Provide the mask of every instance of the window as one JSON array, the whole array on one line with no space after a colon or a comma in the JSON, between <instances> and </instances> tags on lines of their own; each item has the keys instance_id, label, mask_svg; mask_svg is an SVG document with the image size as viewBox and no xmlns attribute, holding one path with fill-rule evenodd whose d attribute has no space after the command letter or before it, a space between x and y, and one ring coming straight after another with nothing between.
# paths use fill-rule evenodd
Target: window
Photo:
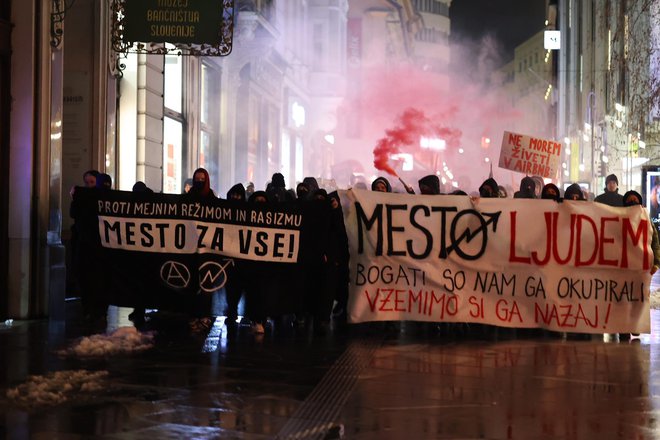
<instances>
[{"instance_id":1,"label":"window","mask_svg":"<svg viewBox=\"0 0 660 440\"><path fill-rule=\"evenodd\" d=\"M209 172L212 188L219 188L220 184L219 180L220 174L218 167L218 159L219 153L218 148L213 148L219 144L217 127L219 119L219 106L216 104L220 101L219 90L218 71L202 61L200 73L199 126L199 142L197 154L197 166L206 168Z\"/></svg>"},{"instance_id":2,"label":"window","mask_svg":"<svg viewBox=\"0 0 660 440\"><path fill-rule=\"evenodd\" d=\"M184 144L183 140L184 126L185 121L183 112L183 57L175 55L165 55L164 82L164 108L163 135L163 193L182 193L182 172Z\"/></svg>"}]
</instances>

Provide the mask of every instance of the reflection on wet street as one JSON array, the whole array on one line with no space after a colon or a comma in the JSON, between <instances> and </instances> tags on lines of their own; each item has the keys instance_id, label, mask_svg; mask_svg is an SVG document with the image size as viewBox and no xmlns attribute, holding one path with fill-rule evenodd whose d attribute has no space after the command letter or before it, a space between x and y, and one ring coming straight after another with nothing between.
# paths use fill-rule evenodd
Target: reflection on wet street
<instances>
[{"instance_id":1,"label":"reflection on wet street","mask_svg":"<svg viewBox=\"0 0 660 440\"><path fill-rule=\"evenodd\" d=\"M204 333L192 332L187 322L154 318L149 326L154 333L154 347L146 351L91 358L58 355L58 351L91 333L73 319L60 323L16 322L0 327L0 412L0 438L97 438L120 439L165 438L232 439L291 438L404 439L473 438L508 439L643 439L660 437L657 421L660 415L660 335L660 313L652 310L652 333L625 342L614 335L594 336L589 340L570 340L539 332L492 332L459 335L430 324L405 323L397 333L387 332L377 325L360 325L318 336L309 331L277 327L264 335L252 335L247 327L227 326L221 317ZM49 405L20 404L6 396L7 391L25 382L29 376L69 370L107 371L102 388L80 393L65 402ZM108 317L108 331L132 324L126 319L130 309L112 308Z\"/></svg>"}]
</instances>

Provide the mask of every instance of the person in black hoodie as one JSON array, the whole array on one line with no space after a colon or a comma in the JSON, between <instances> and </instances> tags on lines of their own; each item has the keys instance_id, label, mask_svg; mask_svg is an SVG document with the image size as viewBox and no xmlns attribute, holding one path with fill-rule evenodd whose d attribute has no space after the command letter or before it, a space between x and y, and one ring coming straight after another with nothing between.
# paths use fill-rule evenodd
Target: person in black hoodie
<instances>
[{"instance_id":1,"label":"person in black hoodie","mask_svg":"<svg viewBox=\"0 0 660 440\"><path fill-rule=\"evenodd\" d=\"M284 176L280 173L274 173L266 191L267 192L269 201L274 202L278 202L293 201L289 193L286 189L286 186Z\"/></svg>"},{"instance_id":2,"label":"person in black hoodie","mask_svg":"<svg viewBox=\"0 0 660 440\"><path fill-rule=\"evenodd\" d=\"M108 189L106 190L112 189L112 180L111 176L105 173L101 173L97 176L96 183L96 187L102 189Z\"/></svg>"},{"instance_id":3,"label":"person in black hoodie","mask_svg":"<svg viewBox=\"0 0 660 440\"><path fill-rule=\"evenodd\" d=\"M545 185L544 186L541 193L541 198L544 199L550 199L554 200L558 202L560 201L560 193L559 189L556 185L552 183L549 183Z\"/></svg>"},{"instance_id":4,"label":"person in black hoodie","mask_svg":"<svg viewBox=\"0 0 660 440\"><path fill-rule=\"evenodd\" d=\"M228 267L228 272L227 281L225 285L225 290L227 307L225 310L225 322L227 329L234 329L236 325L236 321L238 317L238 307L242 296L247 287L247 276L245 268L245 262L234 259L234 264ZM228 201L242 203L246 202L246 190L242 183L238 183L230 188L226 195Z\"/></svg>"},{"instance_id":5,"label":"person in black hoodie","mask_svg":"<svg viewBox=\"0 0 660 440\"><path fill-rule=\"evenodd\" d=\"M652 241L651 243L654 256L654 261L651 270L652 276L660 267L660 238L657 229L653 224L652 229ZM642 205L642 196L637 192L632 190L627 192L622 196L623 206L627 207L632 206L638 205Z\"/></svg>"},{"instance_id":6,"label":"person in black hoodie","mask_svg":"<svg viewBox=\"0 0 660 440\"><path fill-rule=\"evenodd\" d=\"M497 182L491 177L484 181L479 188L480 197L487 198L499 198L499 188Z\"/></svg>"},{"instance_id":7,"label":"person in black hoodie","mask_svg":"<svg viewBox=\"0 0 660 440\"><path fill-rule=\"evenodd\" d=\"M190 304L192 308L191 312L193 316L189 323L191 330L196 333L201 329L206 330L210 329L215 321L215 317L213 311L218 292L217 291L210 293L201 291L201 288L197 295L191 300ZM217 199L216 195L210 187L210 178L207 170L203 168L197 168L193 174L193 181L192 186L187 194L183 195L184 198L211 202ZM205 261L205 257L203 253L197 254L198 264L201 266Z\"/></svg>"},{"instance_id":8,"label":"person in black hoodie","mask_svg":"<svg viewBox=\"0 0 660 440\"><path fill-rule=\"evenodd\" d=\"M573 183L567 187L564 193L564 200L585 201L586 199L583 192L581 187L577 183Z\"/></svg>"},{"instance_id":9,"label":"person in black hoodie","mask_svg":"<svg viewBox=\"0 0 660 440\"><path fill-rule=\"evenodd\" d=\"M216 198L216 197L213 191L210 187L210 180L209 175L207 170L203 168L198 168L193 174L193 182L192 187L187 194L191 196L199 197L204 198Z\"/></svg>"},{"instance_id":10,"label":"person in black hoodie","mask_svg":"<svg viewBox=\"0 0 660 440\"><path fill-rule=\"evenodd\" d=\"M319 186L317 181L316 178L312 177L305 177L302 182L306 185L310 192L310 194L313 193L319 189Z\"/></svg>"},{"instance_id":11,"label":"person in black hoodie","mask_svg":"<svg viewBox=\"0 0 660 440\"><path fill-rule=\"evenodd\" d=\"M348 240L344 222L342 209L338 193L335 191L329 194L329 198L331 210L330 235L328 242L328 259L327 284L331 290L330 295L336 302L332 315L335 322L342 324L346 323L347 314L349 272L348 264L349 258Z\"/></svg>"},{"instance_id":12,"label":"person in black hoodie","mask_svg":"<svg viewBox=\"0 0 660 440\"><path fill-rule=\"evenodd\" d=\"M437 195L441 194L440 189L440 182L438 176L432 174L424 177L418 181L418 184L421 194L433 195Z\"/></svg>"},{"instance_id":13,"label":"person in black hoodie","mask_svg":"<svg viewBox=\"0 0 660 440\"><path fill-rule=\"evenodd\" d=\"M238 183L233 186L230 189L227 193L227 200L231 200L235 201L244 202L246 201L246 190L242 183Z\"/></svg>"},{"instance_id":14,"label":"person in black hoodie","mask_svg":"<svg viewBox=\"0 0 660 440\"><path fill-rule=\"evenodd\" d=\"M266 263L250 260L245 260L243 266L244 267L247 281L245 286L246 298L246 313L252 322L251 330L256 336L265 333L265 325L268 315L270 301L275 299L271 297L273 292L270 285L270 281L266 267ZM268 203L268 198L265 191L256 191L248 198L248 204L253 204Z\"/></svg>"},{"instance_id":15,"label":"person in black hoodie","mask_svg":"<svg viewBox=\"0 0 660 440\"><path fill-rule=\"evenodd\" d=\"M372 191L382 192L386 192L390 193L392 192L392 188L390 182L384 177L378 177L372 182L371 187Z\"/></svg>"},{"instance_id":16,"label":"person in black hoodie","mask_svg":"<svg viewBox=\"0 0 660 440\"><path fill-rule=\"evenodd\" d=\"M148 286L142 285L145 283L138 281L138 286L130 286L136 291L135 298L136 298L133 312L128 315L128 319L138 326L142 325L145 321L145 315L146 307L144 303L141 299L141 295L148 289ZM131 269L136 272L130 277L135 280L142 280L142 278L139 274L140 271L144 271L147 266L148 268L148 260L150 256L142 254L139 254L135 257L139 262ZM153 194L153 190L148 187L143 181L137 181L132 188L132 193L147 194Z\"/></svg>"},{"instance_id":17,"label":"person in black hoodie","mask_svg":"<svg viewBox=\"0 0 660 440\"><path fill-rule=\"evenodd\" d=\"M520 187L519 191L516 191L513 196L515 198L523 198L532 199L536 198L536 184L533 178L526 176L521 180Z\"/></svg>"}]
</instances>

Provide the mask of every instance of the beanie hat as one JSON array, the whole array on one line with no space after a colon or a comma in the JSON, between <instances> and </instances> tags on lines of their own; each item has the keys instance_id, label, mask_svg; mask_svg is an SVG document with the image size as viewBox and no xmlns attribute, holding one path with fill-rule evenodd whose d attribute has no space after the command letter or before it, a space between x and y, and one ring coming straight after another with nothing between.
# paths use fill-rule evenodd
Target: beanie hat
<instances>
[{"instance_id":1,"label":"beanie hat","mask_svg":"<svg viewBox=\"0 0 660 440\"><path fill-rule=\"evenodd\" d=\"M626 192L623 197L623 206L631 206L639 204L640 206L642 203L642 196L637 192L632 190L627 192ZM635 200L633 202L633 199L637 199Z\"/></svg>"},{"instance_id":2,"label":"beanie hat","mask_svg":"<svg viewBox=\"0 0 660 440\"><path fill-rule=\"evenodd\" d=\"M611 174L606 177L606 184L610 182L611 181L615 182L618 186L618 179L616 175L615 174Z\"/></svg>"}]
</instances>

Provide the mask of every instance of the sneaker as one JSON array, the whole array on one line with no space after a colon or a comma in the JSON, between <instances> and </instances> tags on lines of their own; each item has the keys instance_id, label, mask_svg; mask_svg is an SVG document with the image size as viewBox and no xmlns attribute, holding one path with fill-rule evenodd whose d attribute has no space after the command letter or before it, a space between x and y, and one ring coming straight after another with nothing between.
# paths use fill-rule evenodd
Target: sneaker
<instances>
[{"instance_id":1,"label":"sneaker","mask_svg":"<svg viewBox=\"0 0 660 440\"><path fill-rule=\"evenodd\" d=\"M264 334L265 332L265 330L263 324L259 323L253 323L251 327L252 332L256 334Z\"/></svg>"}]
</instances>

